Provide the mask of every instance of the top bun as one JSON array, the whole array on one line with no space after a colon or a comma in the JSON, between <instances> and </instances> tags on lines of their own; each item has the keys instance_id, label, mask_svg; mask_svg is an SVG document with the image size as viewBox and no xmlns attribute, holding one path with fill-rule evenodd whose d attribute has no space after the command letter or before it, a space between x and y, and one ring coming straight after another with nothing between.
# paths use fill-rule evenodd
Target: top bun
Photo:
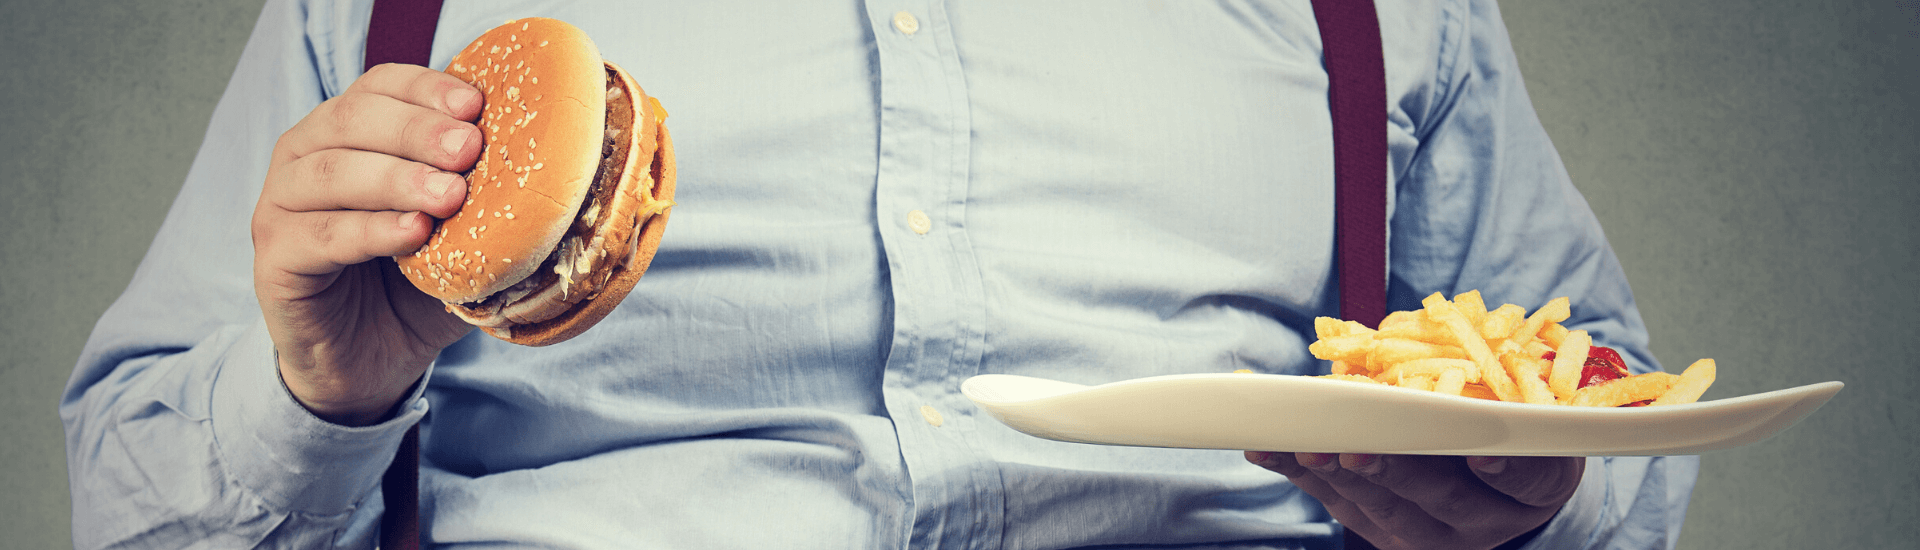
<instances>
[{"instance_id":1,"label":"top bun","mask_svg":"<svg viewBox=\"0 0 1920 550\"><path fill-rule=\"evenodd\" d=\"M606 71L600 53L583 31L565 22L543 18L512 20L483 34L453 57L446 71L481 90L486 102L478 123L485 146L474 168L467 175L467 200L458 213L440 223L425 245L413 254L396 258L402 272L420 289L447 303L475 302L531 276L564 237L586 197L600 162L606 115Z\"/></svg>"}]
</instances>

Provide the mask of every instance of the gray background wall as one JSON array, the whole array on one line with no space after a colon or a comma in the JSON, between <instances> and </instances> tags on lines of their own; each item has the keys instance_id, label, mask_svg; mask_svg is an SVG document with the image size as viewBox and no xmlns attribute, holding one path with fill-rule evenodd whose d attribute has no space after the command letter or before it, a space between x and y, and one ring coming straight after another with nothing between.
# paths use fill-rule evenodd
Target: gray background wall
<instances>
[{"instance_id":1,"label":"gray background wall","mask_svg":"<svg viewBox=\"0 0 1920 550\"><path fill-rule=\"evenodd\" d=\"M1599 214L1634 284L1659 356L1675 369L1698 357L1716 357L1723 373L1709 400L1831 380L1849 384L1837 399L1795 429L1761 444L1706 455L1681 548L1909 547L1920 535L1916 391L1920 391L1915 222L1920 206L1920 92L1920 5L1907 1L1826 0L1611 0L1572 2L1509 2L1503 7L1535 104L1574 178ZM93 321L123 288L176 191L261 3L257 0L8 2L0 2L10 24L0 38L0 262L0 385L0 548L67 547L68 498L56 399Z\"/></svg>"}]
</instances>

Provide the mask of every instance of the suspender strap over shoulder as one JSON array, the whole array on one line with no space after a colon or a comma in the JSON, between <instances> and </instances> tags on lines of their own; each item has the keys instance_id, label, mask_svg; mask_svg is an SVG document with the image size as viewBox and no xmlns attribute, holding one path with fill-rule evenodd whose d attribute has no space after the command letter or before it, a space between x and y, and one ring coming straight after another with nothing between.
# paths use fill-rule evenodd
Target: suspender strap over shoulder
<instances>
[{"instance_id":1,"label":"suspender strap over shoulder","mask_svg":"<svg viewBox=\"0 0 1920 550\"><path fill-rule=\"evenodd\" d=\"M376 0L368 28L363 69L369 69L382 63L404 63L424 66L430 63L431 50L443 0ZM417 425L408 430L382 480L382 491L385 508L381 519L380 548L384 550L417 550L421 545L418 490L419 430Z\"/></svg>"},{"instance_id":2,"label":"suspender strap over shoulder","mask_svg":"<svg viewBox=\"0 0 1920 550\"><path fill-rule=\"evenodd\" d=\"M1336 190L1336 251L1341 317L1376 328L1386 314L1387 244L1387 164L1385 75L1380 26L1372 0L1311 0L1323 45L1324 64L1329 76L1329 102L1332 120Z\"/></svg>"}]
</instances>

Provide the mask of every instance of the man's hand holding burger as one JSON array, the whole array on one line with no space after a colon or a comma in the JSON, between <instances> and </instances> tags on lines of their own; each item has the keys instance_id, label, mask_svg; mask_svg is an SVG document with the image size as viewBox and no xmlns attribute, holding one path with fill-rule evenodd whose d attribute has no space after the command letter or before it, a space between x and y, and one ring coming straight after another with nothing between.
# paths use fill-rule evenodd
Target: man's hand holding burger
<instances>
[{"instance_id":1,"label":"man's hand holding burger","mask_svg":"<svg viewBox=\"0 0 1920 550\"><path fill-rule=\"evenodd\" d=\"M368 71L339 96L327 100L279 138L274 149L264 188L252 220L255 290L276 350L281 378L296 399L319 417L339 424L362 425L380 422L417 382L440 350L464 336L472 327L446 311L444 303L417 290L385 257L412 253L426 242L437 220L456 214L468 190L460 173L473 166L482 149L482 136L474 124L484 104L481 94L458 78L436 70L411 65L383 65Z\"/></svg>"},{"instance_id":2,"label":"man's hand holding burger","mask_svg":"<svg viewBox=\"0 0 1920 550\"><path fill-rule=\"evenodd\" d=\"M1502 545L1545 524L1570 500L1581 481L1586 459L1579 457L1487 457L1247 452L1247 460L1282 475L1322 503L1349 531L1349 542L1355 533L1379 549L1487 549Z\"/></svg>"}]
</instances>

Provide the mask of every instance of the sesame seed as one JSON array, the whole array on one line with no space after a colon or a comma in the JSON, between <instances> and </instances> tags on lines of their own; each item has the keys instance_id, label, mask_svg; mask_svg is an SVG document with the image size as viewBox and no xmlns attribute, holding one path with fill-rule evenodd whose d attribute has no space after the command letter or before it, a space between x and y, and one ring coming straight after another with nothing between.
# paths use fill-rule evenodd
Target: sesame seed
<instances>
[{"instance_id":1,"label":"sesame seed","mask_svg":"<svg viewBox=\"0 0 1920 550\"><path fill-rule=\"evenodd\" d=\"M497 211L493 213L494 217L498 218L502 216L502 212Z\"/></svg>"},{"instance_id":2,"label":"sesame seed","mask_svg":"<svg viewBox=\"0 0 1920 550\"><path fill-rule=\"evenodd\" d=\"M537 148L537 141L533 140L534 139L529 139L529 148Z\"/></svg>"},{"instance_id":3,"label":"sesame seed","mask_svg":"<svg viewBox=\"0 0 1920 550\"><path fill-rule=\"evenodd\" d=\"M550 41L545 41L543 40L539 45L539 46L544 47L548 45Z\"/></svg>"},{"instance_id":4,"label":"sesame seed","mask_svg":"<svg viewBox=\"0 0 1920 550\"><path fill-rule=\"evenodd\" d=\"M521 30L527 30L530 23L523 23L522 27L521 25Z\"/></svg>"},{"instance_id":5,"label":"sesame seed","mask_svg":"<svg viewBox=\"0 0 1920 550\"><path fill-rule=\"evenodd\" d=\"M536 163L531 169L538 170L542 168L543 168L544 164L542 163Z\"/></svg>"},{"instance_id":6,"label":"sesame seed","mask_svg":"<svg viewBox=\"0 0 1920 550\"><path fill-rule=\"evenodd\" d=\"M501 48L497 45L495 45L490 48L489 52L490 54L499 52Z\"/></svg>"},{"instance_id":7,"label":"sesame seed","mask_svg":"<svg viewBox=\"0 0 1920 550\"><path fill-rule=\"evenodd\" d=\"M514 219L514 214L509 212L505 215L506 219Z\"/></svg>"}]
</instances>

